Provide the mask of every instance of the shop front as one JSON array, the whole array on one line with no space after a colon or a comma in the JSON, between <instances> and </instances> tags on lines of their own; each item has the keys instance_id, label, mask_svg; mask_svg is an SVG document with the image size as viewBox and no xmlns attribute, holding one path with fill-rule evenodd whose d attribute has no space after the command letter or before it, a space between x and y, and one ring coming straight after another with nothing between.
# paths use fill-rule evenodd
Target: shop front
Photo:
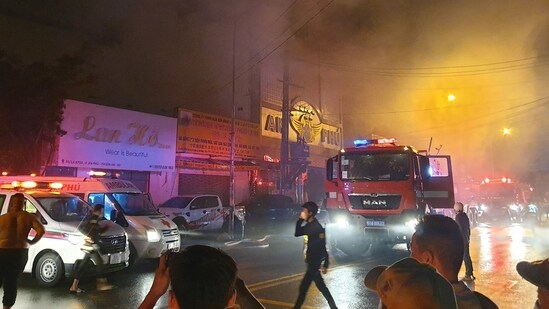
<instances>
[{"instance_id":1,"label":"shop front","mask_svg":"<svg viewBox=\"0 0 549 309\"><path fill-rule=\"evenodd\" d=\"M182 109L178 110L177 149L176 167L179 175L178 190L179 195L200 194L214 194L219 196L224 204L229 205L230 192L231 142L232 119L224 117ZM238 120L235 124L235 158L234 162L235 172L235 202L237 203L249 197L253 176L258 168L259 138L259 124Z\"/></svg>"},{"instance_id":2,"label":"shop front","mask_svg":"<svg viewBox=\"0 0 549 309\"><path fill-rule=\"evenodd\" d=\"M282 114L280 106L264 103L261 110L261 140L263 159L259 173L257 190L262 193L278 194L284 191L287 196L289 191L297 203L307 200L320 201L324 199L324 191L325 163L327 159L335 155L342 147L341 124L333 124L323 119L319 111L311 104L303 100L296 99L290 105L290 112L289 147L290 152L288 165L289 175L286 181L280 181L280 164L282 136ZM287 188L282 188L285 184Z\"/></svg>"},{"instance_id":3,"label":"shop front","mask_svg":"<svg viewBox=\"0 0 549 309\"><path fill-rule=\"evenodd\" d=\"M47 176L59 176L90 177L90 173L94 171L104 172L108 175L132 181L142 191L150 193L155 203L160 203L174 195L173 188L177 181L175 162L177 119L104 106L71 100L65 100L64 119L60 127L67 133L59 138L58 147L53 157L52 163L44 167L43 174Z\"/></svg>"}]
</instances>

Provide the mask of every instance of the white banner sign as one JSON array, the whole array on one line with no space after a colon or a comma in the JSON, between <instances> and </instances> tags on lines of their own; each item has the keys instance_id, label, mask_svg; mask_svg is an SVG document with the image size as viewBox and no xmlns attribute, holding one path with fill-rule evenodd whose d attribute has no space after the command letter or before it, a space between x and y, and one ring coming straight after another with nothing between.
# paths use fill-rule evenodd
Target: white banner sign
<instances>
[{"instance_id":1,"label":"white banner sign","mask_svg":"<svg viewBox=\"0 0 549 309\"><path fill-rule=\"evenodd\" d=\"M61 126L68 133L60 138L58 165L62 166L83 167L97 169L118 169L144 171L163 171L175 169L175 162L177 119L81 102L66 99L65 104L64 120Z\"/></svg>"}]
</instances>

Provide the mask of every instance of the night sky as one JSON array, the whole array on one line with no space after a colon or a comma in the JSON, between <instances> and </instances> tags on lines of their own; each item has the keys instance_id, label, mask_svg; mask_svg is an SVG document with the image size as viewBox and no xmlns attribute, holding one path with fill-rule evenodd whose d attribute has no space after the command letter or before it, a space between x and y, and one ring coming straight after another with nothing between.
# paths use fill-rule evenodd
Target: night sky
<instances>
[{"instance_id":1,"label":"night sky","mask_svg":"<svg viewBox=\"0 0 549 309\"><path fill-rule=\"evenodd\" d=\"M286 56L314 75L320 74L336 82L326 85L339 94L343 108L344 132L347 145L356 137L368 137L372 134L395 138L424 150L433 138L432 151L451 154L462 173L488 173L494 160L510 172L541 170L549 170L549 160L546 155L549 89L546 85L549 68L549 2L541 0L463 1L432 1L296 0L262 1L246 0L228 1L194 0L187 1L4 1L0 3L0 48L26 62L42 61L50 62L62 55L75 53L85 44L91 48L87 56L88 69L96 76L93 82L71 92L72 99L168 115L178 106L211 113L229 113L231 105L233 31L235 35L237 73L245 72L254 66L276 65ZM247 81L245 73L237 82L237 95L246 96ZM511 135L503 137L503 127L511 128ZM456 100L449 102L448 94L455 94Z\"/></svg>"}]
</instances>

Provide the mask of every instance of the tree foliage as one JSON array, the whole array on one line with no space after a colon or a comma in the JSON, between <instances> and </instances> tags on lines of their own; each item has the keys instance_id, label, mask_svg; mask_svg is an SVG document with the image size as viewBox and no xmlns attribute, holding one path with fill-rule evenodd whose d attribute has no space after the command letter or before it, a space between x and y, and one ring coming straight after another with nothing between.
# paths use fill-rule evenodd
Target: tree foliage
<instances>
[{"instance_id":1,"label":"tree foliage","mask_svg":"<svg viewBox=\"0 0 549 309\"><path fill-rule=\"evenodd\" d=\"M69 89L85 80L82 76L84 72L83 68L84 60L81 56L62 56L52 64L37 62L26 64L16 57L0 51L0 169L9 171L11 173L24 173L37 172L48 156L43 150L47 148L53 149L57 137L66 133L59 127L63 118L64 100Z\"/></svg>"}]
</instances>

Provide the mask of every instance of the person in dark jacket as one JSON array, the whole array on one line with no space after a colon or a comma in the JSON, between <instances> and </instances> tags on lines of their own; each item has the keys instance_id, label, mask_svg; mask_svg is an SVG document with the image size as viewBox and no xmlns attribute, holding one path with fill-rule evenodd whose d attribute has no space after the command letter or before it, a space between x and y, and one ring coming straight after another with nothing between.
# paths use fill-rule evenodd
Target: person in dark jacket
<instances>
[{"instance_id":1,"label":"person in dark jacket","mask_svg":"<svg viewBox=\"0 0 549 309\"><path fill-rule=\"evenodd\" d=\"M318 211L318 206L313 202L306 202L302 207L302 211L296 224L295 237L304 236L305 251L305 261L307 264L307 269L299 288L299 295L293 309L300 309L305 299L308 290L312 282L314 281L318 289L323 295L327 301L331 309L337 309L335 302L325 283L321 274L325 274L329 265L329 257L326 248L326 235L325 230L315 217Z\"/></svg>"},{"instance_id":2,"label":"person in dark jacket","mask_svg":"<svg viewBox=\"0 0 549 309\"><path fill-rule=\"evenodd\" d=\"M93 261L96 267L96 273L104 276L104 263L100 253L98 244L102 233L104 233L108 228L109 221L107 225L101 226L100 221L104 215L104 206L100 204L95 204L93 207L92 213L88 220L83 222L79 227L79 229L85 236L85 242L81 250L85 252L85 256L76 269L73 282L70 288L70 293L80 293L84 291L78 287L79 282L89 262ZM97 289L101 291L113 289L113 286L108 284L106 277L97 277Z\"/></svg>"},{"instance_id":3,"label":"person in dark jacket","mask_svg":"<svg viewBox=\"0 0 549 309\"><path fill-rule=\"evenodd\" d=\"M473 274L473 268L472 261L469 250L470 236L470 223L469 219L467 215L464 211L464 205L460 202L456 202L454 205L454 209L456 213L455 219L460 229L464 242L464 255L463 259L465 266L466 271L465 276L461 280L467 280L471 281L476 279Z\"/></svg>"}]
</instances>

